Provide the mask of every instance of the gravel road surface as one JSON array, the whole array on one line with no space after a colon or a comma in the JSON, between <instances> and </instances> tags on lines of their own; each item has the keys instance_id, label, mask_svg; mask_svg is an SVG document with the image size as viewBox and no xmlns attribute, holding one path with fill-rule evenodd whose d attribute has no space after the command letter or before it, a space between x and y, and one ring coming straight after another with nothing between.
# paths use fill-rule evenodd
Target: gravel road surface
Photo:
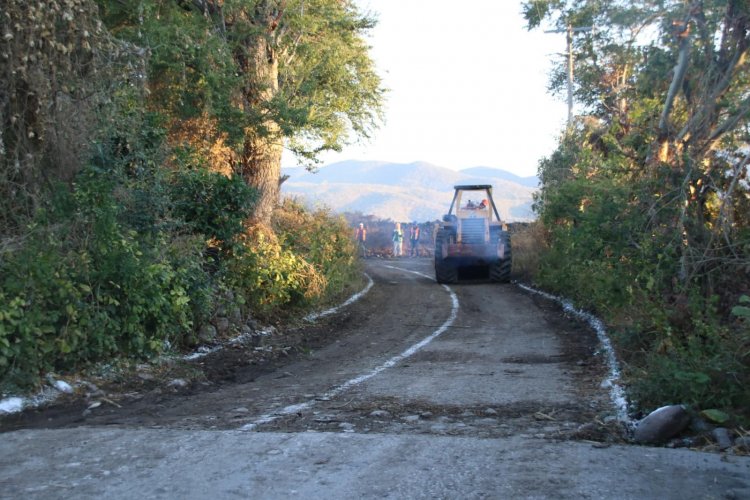
<instances>
[{"instance_id":1,"label":"gravel road surface","mask_svg":"<svg viewBox=\"0 0 750 500\"><path fill-rule=\"evenodd\" d=\"M125 389L93 388L47 407L3 418L0 439L0 498L542 498L750 498L750 458L675 449L629 446L602 380L608 375L593 331L562 314L558 306L511 285L476 283L442 286L432 280L431 261L424 259L367 260L367 272L375 284L360 300L310 325L278 331L259 345L236 345L178 367L186 378L169 380L147 371Z\"/></svg>"}]
</instances>

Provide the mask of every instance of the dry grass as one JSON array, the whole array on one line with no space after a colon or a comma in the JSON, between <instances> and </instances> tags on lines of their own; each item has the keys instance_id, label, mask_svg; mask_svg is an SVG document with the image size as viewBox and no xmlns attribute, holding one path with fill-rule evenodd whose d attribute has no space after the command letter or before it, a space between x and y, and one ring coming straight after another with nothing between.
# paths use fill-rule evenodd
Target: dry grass
<instances>
[{"instance_id":1,"label":"dry grass","mask_svg":"<svg viewBox=\"0 0 750 500\"><path fill-rule=\"evenodd\" d=\"M541 254L547 246L546 231L540 223L536 222L530 224L511 228L511 233L513 253L512 272L515 279L519 279L525 281L533 281L538 269Z\"/></svg>"}]
</instances>

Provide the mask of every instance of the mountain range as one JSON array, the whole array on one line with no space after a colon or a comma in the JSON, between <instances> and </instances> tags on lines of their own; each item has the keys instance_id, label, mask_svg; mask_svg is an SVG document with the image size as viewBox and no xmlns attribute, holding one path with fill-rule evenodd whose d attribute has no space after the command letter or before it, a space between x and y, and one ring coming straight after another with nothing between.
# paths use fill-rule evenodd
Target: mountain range
<instances>
[{"instance_id":1,"label":"mountain range","mask_svg":"<svg viewBox=\"0 0 750 500\"><path fill-rule=\"evenodd\" d=\"M510 222L534 220L534 215L531 209L532 197L538 186L538 180L535 176L521 177L501 169L481 166L469 168L458 171L424 162L404 163L393 163L377 161L357 161L352 160L329 164L312 173L300 167L284 168L282 172L290 177L282 185L282 195L300 198L311 207L326 206L336 212L358 212L396 221L426 221L438 219L448 210L454 192L453 186L459 184L491 184L493 188L493 197L502 218Z\"/></svg>"}]
</instances>

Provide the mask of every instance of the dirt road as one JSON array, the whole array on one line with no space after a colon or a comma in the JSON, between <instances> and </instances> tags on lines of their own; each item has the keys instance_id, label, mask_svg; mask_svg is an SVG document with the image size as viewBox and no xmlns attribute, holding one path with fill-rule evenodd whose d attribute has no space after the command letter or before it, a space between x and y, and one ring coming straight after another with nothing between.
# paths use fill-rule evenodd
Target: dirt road
<instances>
[{"instance_id":1,"label":"dirt road","mask_svg":"<svg viewBox=\"0 0 750 500\"><path fill-rule=\"evenodd\" d=\"M6 418L0 438L0 497L15 498L142 498L289 498L372 498L750 498L750 459L678 450L636 447L624 444L608 392L600 387L606 375L594 332L562 315L556 306L512 286L477 283L443 287L432 280L431 262L423 259L368 261L367 272L375 284L361 300L304 328L289 332L267 345L224 350L194 361L202 376L190 383L148 384L127 394L92 395L88 400L72 400L49 409Z\"/></svg>"}]
</instances>

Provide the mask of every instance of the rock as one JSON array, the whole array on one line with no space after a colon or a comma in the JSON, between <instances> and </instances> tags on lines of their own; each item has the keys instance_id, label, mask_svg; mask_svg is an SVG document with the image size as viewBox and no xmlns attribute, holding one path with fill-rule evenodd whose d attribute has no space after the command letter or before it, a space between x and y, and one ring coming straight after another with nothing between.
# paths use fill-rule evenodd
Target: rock
<instances>
[{"instance_id":1,"label":"rock","mask_svg":"<svg viewBox=\"0 0 750 500\"><path fill-rule=\"evenodd\" d=\"M228 331L230 326L230 322L229 318L225 317L217 317L215 320L215 327L219 334L222 334Z\"/></svg>"},{"instance_id":2,"label":"rock","mask_svg":"<svg viewBox=\"0 0 750 500\"><path fill-rule=\"evenodd\" d=\"M694 416L691 420L689 426L691 430L697 433L707 433L711 431L714 427L705 420L698 416Z\"/></svg>"},{"instance_id":3,"label":"rock","mask_svg":"<svg viewBox=\"0 0 750 500\"><path fill-rule=\"evenodd\" d=\"M230 322L234 325L239 325L243 323L243 319L241 311L239 307L234 307L230 309L229 318Z\"/></svg>"},{"instance_id":4,"label":"rock","mask_svg":"<svg viewBox=\"0 0 750 500\"><path fill-rule=\"evenodd\" d=\"M722 427L718 427L712 431L712 435L714 438L720 450L725 450L732 447L732 439L727 429Z\"/></svg>"},{"instance_id":5,"label":"rock","mask_svg":"<svg viewBox=\"0 0 750 500\"><path fill-rule=\"evenodd\" d=\"M215 311L214 311L216 315L221 316L226 316L227 309L226 308L224 304L220 304L216 309Z\"/></svg>"},{"instance_id":6,"label":"rock","mask_svg":"<svg viewBox=\"0 0 750 500\"><path fill-rule=\"evenodd\" d=\"M666 446L670 448L689 448L695 446L697 443L695 439L691 438L675 438L669 442Z\"/></svg>"},{"instance_id":7,"label":"rock","mask_svg":"<svg viewBox=\"0 0 750 500\"><path fill-rule=\"evenodd\" d=\"M369 415L370 417L377 418L391 418L392 414L389 412L385 410L373 410Z\"/></svg>"},{"instance_id":8,"label":"rock","mask_svg":"<svg viewBox=\"0 0 750 500\"><path fill-rule=\"evenodd\" d=\"M90 397L94 397L102 394L102 391L94 384L90 382L86 381L82 381L82 385L84 385L87 391L87 396Z\"/></svg>"},{"instance_id":9,"label":"rock","mask_svg":"<svg viewBox=\"0 0 750 500\"><path fill-rule=\"evenodd\" d=\"M69 384L61 380L56 380L53 384L56 389L61 392L68 394L72 394L74 391L73 387Z\"/></svg>"},{"instance_id":10,"label":"rock","mask_svg":"<svg viewBox=\"0 0 750 500\"><path fill-rule=\"evenodd\" d=\"M690 416L683 405L672 405L662 407L654 411L638 423L633 436L635 441L639 443L658 443L663 442L675 436L684 430L690 422Z\"/></svg>"},{"instance_id":11,"label":"rock","mask_svg":"<svg viewBox=\"0 0 750 500\"><path fill-rule=\"evenodd\" d=\"M169 382L168 386L176 389L180 388L184 388L188 386L189 384L186 380L179 378L173 380Z\"/></svg>"},{"instance_id":12,"label":"rock","mask_svg":"<svg viewBox=\"0 0 750 500\"><path fill-rule=\"evenodd\" d=\"M403 417L403 421L404 420L407 422L413 423L419 421L420 419L419 415L407 415L409 416Z\"/></svg>"},{"instance_id":13,"label":"rock","mask_svg":"<svg viewBox=\"0 0 750 500\"><path fill-rule=\"evenodd\" d=\"M750 451L750 436L743 436L736 439L734 444L742 450L746 451Z\"/></svg>"},{"instance_id":14,"label":"rock","mask_svg":"<svg viewBox=\"0 0 750 500\"><path fill-rule=\"evenodd\" d=\"M581 425L577 428L577 432L580 433L587 433L591 432L596 431L598 427L595 423L591 422L589 422Z\"/></svg>"},{"instance_id":15,"label":"rock","mask_svg":"<svg viewBox=\"0 0 750 500\"><path fill-rule=\"evenodd\" d=\"M216 328L213 325L207 324L202 326L198 334L199 341L206 343L212 342L216 338L217 334Z\"/></svg>"},{"instance_id":16,"label":"rock","mask_svg":"<svg viewBox=\"0 0 750 500\"><path fill-rule=\"evenodd\" d=\"M448 429L449 429L447 425L443 424L435 424L430 427L430 431L433 433L438 434L443 434L447 433Z\"/></svg>"}]
</instances>

